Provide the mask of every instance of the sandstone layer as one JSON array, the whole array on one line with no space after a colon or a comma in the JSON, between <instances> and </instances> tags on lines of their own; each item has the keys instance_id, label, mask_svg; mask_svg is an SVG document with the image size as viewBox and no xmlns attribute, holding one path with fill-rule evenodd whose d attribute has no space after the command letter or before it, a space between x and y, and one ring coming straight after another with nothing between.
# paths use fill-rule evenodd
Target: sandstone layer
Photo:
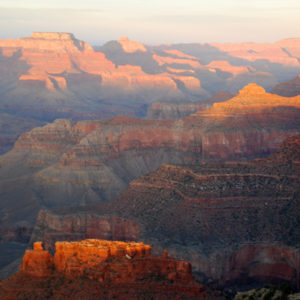
<instances>
[{"instance_id":1,"label":"sandstone layer","mask_svg":"<svg viewBox=\"0 0 300 300\"><path fill-rule=\"evenodd\" d=\"M148 109L146 118L151 120L160 119L166 119L171 120L183 118L187 117L196 112L199 111L205 110L212 106L212 104L218 102L222 102L234 97L236 95L232 93L228 93L225 91L220 91L216 93L211 97L207 100L194 102L180 101L168 101L154 102Z\"/></svg>"}]
</instances>

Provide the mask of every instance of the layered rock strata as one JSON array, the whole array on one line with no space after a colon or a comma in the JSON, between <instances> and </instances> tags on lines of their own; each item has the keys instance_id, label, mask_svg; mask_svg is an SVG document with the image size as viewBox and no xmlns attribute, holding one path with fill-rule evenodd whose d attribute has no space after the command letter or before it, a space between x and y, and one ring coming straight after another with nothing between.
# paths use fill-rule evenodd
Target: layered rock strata
<instances>
[{"instance_id":1,"label":"layered rock strata","mask_svg":"<svg viewBox=\"0 0 300 300\"><path fill-rule=\"evenodd\" d=\"M250 283L285 282L299 288L300 256L299 247L300 217L299 213L300 159L300 136L286 139L278 152L266 158L245 162L205 163L195 166L164 165L156 171L133 181L125 192L115 200L100 207L95 206L91 209L94 213L117 216L140 225L139 238L159 249L166 249L174 256L191 261L195 272L201 280L214 282L219 285L228 286L239 286ZM51 224L43 221L44 217L37 220L35 240L45 239L50 250L59 238L61 233L55 234ZM68 223L76 221L76 213L46 211L46 219L66 220Z\"/></svg>"},{"instance_id":2,"label":"layered rock strata","mask_svg":"<svg viewBox=\"0 0 300 300\"><path fill-rule=\"evenodd\" d=\"M203 275L224 285L248 283L252 281L261 282L287 282L299 288L300 257L299 246L300 220L299 209L300 140L299 136L286 140L278 153L264 159L241 163L203 164L197 167L189 167L165 165L157 171L132 182L128 190L109 205L110 213L119 215L125 218L130 218L141 225L140 238L151 243L168 249L172 253L190 260L197 271Z\"/></svg>"},{"instance_id":3,"label":"layered rock strata","mask_svg":"<svg viewBox=\"0 0 300 300\"><path fill-rule=\"evenodd\" d=\"M299 95L300 95L300 75L298 75L298 76L291 80L290 81L282 82L278 84L272 89L272 93L273 93L286 97L293 97Z\"/></svg>"},{"instance_id":4,"label":"layered rock strata","mask_svg":"<svg viewBox=\"0 0 300 300\"><path fill-rule=\"evenodd\" d=\"M129 181L155 170L165 163L172 164L198 164L204 161L244 159L257 156L262 156L276 151L284 138L299 132L300 97L286 98L266 93L263 88L253 84L246 87L235 97L225 102L214 104L210 109L198 112L185 119L152 121L123 117L119 117L104 121L83 121L76 123L66 120L59 120L40 128L36 128L20 137L16 143L14 149L1 157L0 182L3 202L1 204L2 216L7 224L21 220L34 220L40 207L66 206L80 206L112 200L127 188ZM22 203L22 209L16 209Z\"/></svg>"},{"instance_id":5,"label":"layered rock strata","mask_svg":"<svg viewBox=\"0 0 300 300\"><path fill-rule=\"evenodd\" d=\"M220 90L235 92L250 82L255 82L270 90L279 82L289 80L300 73L299 54L299 39L291 40L283 40L273 44L185 44L150 46L123 37L118 41L111 41L100 47L93 48L86 42L78 40L72 33L34 32L31 36L14 40L0 40L0 87L1 91L0 114L9 114L16 117L14 121L19 123L7 132L11 124L9 120L3 119L6 132L5 136L0 136L0 151L7 151L19 135L24 133L22 120L16 121L20 118L25 118L30 122L51 122L58 118L67 118L75 120L92 119L107 119L117 115L144 117L153 102L187 102L188 109L173 106L169 109L159 106L154 109L164 111L162 115L175 117L186 116L191 110L192 103L207 99Z\"/></svg>"},{"instance_id":6,"label":"layered rock strata","mask_svg":"<svg viewBox=\"0 0 300 300\"><path fill-rule=\"evenodd\" d=\"M160 119L164 119L173 120L187 117L196 112L205 110L212 106L213 103L225 101L232 98L236 95L232 93L228 93L225 91L220 91L216 93L211 97L207 100L194 102L180 101L174 102L168 101L154 102L148 109L146 118L151 120Z\"/></svg>"},{"instance_id":7,"label":"layered rock strata","mask_svg":"<svg viewBox=\"0 0 300 300\"><path fill-rule=\"evenodd\" d=\"M89 239L78 242L57 242L54 260L49 252L44 250L40 242L35 242L33 250L26 250L20 272L13 277L0 282L0 295L4 299L12 299L17 296L24 296L33 297L38 293L40 298L44 297L56 299L60 298L71 299L94 299L116 297L120 299L160 299L175 298L181 299L185 298L192 299L221 299L212 294L210 298L206 291L196 283L191 273L191 266L188 262L174 260L165 253L164 257L157 257L150 255L151 247L142 243L133 243L113 242L102 240ZM84 285L90 288L78 290L78 286ZM64 287L72 286L71 292ZM45 295L51 291L51 296ZM28 283L32 284L28 290Z\"/></svg>"}]
</instances>

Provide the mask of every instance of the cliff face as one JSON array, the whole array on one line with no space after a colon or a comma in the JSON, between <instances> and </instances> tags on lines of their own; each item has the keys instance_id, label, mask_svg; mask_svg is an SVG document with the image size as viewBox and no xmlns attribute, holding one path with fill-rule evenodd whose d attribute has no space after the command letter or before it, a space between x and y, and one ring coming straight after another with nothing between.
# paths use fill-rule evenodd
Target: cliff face
<instances>
[{"instance_id":1,"label":"cliff face","mask_svg":"<svg viewBox=\"0 0 300 300\"><path fill-rule=\"evenodd\" d=\"M201 86L198 78L170 74L163 69L159 74L151 74L144 72L140 66L128 63L119 66L107 59L104 53L94 50L88 43L76 39L72 33L50 33L34 32L31 37L17 40L0 40L0 46L3 68L11 68L10 73L16 72L15 76L11 78L9 90L4 93L0 105L0 109L15 112L17 108L19 114L48 120L59 117L67 116L76 119L81 119L110 117L117 114L124 114L131 115L142 106L157 99L182 96L182 90L188 93L195 93L199 95L208 93L201 91ZM145 52L146 48L142 44L124 39L119 41L124 53ZM24 62L24 68L12 65L11 60ZM133 99L137 97L143 100L139 103ZM111 104L107 105L104 100L111 99ZM123 101L118 100L120 96ZM126 100L126 104L121 103ZM33 108L28 110L28 106Z\"/></svg>"},{"instance_id":2,"label":"cliff face","mask_svg":"<svg viewBox=\"0 0 300 300\"><path fill-rule=\"evenodd\" d=\"M240 285L252 282L286 282L299 287L300 258L299 249L300 216L299 211L300 138L298 136L286 139L278 152L266 158L246 162L204 163L197 166L186 166L164 165L156 171L133 181L125 192L115 200L103 206L93 208L94 213L117 216L140 225L139 238L159 249L167 249L172 255L191 261L195 271L202 280L209 280L221 285ZM52 223L43 222L43 219L62 218L64 212L46 211L44 217L38 219L34 232L35 240L45 239L50 250L60 235L55 234ZM76 213L69 213L65 222L76 221ZM40 233L39 224L43 224L44 235ZM53 235L47 234L53 231Z\"/></svg>"},{"instance_id":3,"label":"cliff face","mask_svg":"<svg viewBox=\"0 0 300 300\"><path fill-rule=\"evenodd\" d=\"M154 102L148 110L147 115L147 119L153 120L160 119L164 119L173 120L183 118L188 116L200 110L204 110L208 108L210 106L204 103L200 102L193 103L195 102L188 103L182 102Z\"/></svg>"},{"instance_id":4,"label":"cliff face","mask_svg":"<svg viewBox=\"0 0 300 300\"><path fill-rule=\"evenodd\" d=\"M50 292L54 300L62 297L76 299L97 299L112 296L122 299L150 299L154 297L158 299L174 298L203 299L221 299L211 294L210 298L206 291L196 283L191 273L191 265L187 262L169 258L167 252L162 258L150 255L151 247L142 243L126 243L91 239L78 242L57 242L54 260L49 252L44 250L40 242L35 242L33 250L27 250L24 256L21 271L15 276L4 281L0 282L0 295L9 298L15 296L19 293L33 297L37 292L41 296ZM83 282L89 289L82 289ZM71 291L65 287L72 287ZM27 284L31 283L30 289ZM79 285L81 289L77 290Z\"/></svg>"},{"instance_id":5,"label":"cliff face","mask_svg":"<svg viewBox=\"0 0 300 300\"><path fill-rule=\"evenodd\" d=\"M12 149L13 146L19 135L32 129L35 127L43 125L43 122L34 119L21 117L15 115L4 113L0 113L0 154L7 152Z\"/></svg>"},{"instance_id":6,"label":"cliff face","mask_svg":"<svg viewBox=\"0 0 300 300\"><path fill-rule=\"evenodd\" d=\"M252 281L286 281L299 287L299 208L299 157L300 141L299 136L286 140L279 152L266 159L255 160L247 163L204 164L197 167L188 167L165 165L155 172L133 181L127 191L109 205L111 213L116 213L123 217L130 218L141 225L141 239L160 246L181 257L189 258L195 268L206 278L210 278L222 284L245 283Z\"/></svg>"},{"instance_id":7,"label":"cliff face","mask_svg":"<svg viewBox=\"0 0 300 300\"><path fill-rule=\"evenodd\" d=\"M273 44L197 44L162 45L151 47L124 37L117 41L110 42L95 51L88 43L79 40L69 33L34 32L31 37L14 40L0 40L1 62L0 86L5 87L0 108L6 110L14 111L19 107L19 114L41 116L41 112L49 119L60 117L86 118L92 115L96 107L101 111L93 117L110 116L122 112L130 115L130 109L123 104L124 99L138 111L142 105L151 103L158 100L176 99L189 100L207 99L222 88L232 92L253 81L259 80L264 87L273 88L277 83L299 73L299 39L292 42L283 41ZM113 102L109 108L103 99L109 99ZM21 96L26 100L24 106L21 100ZM277 62L277 69L271 67ZM265 65L259 63L263 58ZM141 102L134 100L137 96Z\"/></svg>"},{"instance_id":8,"label":"cliff face","mask_svg":"<svg viewBox=\"0 0 300 300\"><path fill-rule=\"evenodd\" d=\"M211 109L198 112L188 118L174 121L161 120L157 121L141 120L125 117L119 117L105 121L90 121L74 123L67 120L58 120L41 128L37 128L21 136L16 143L14 149L1 157L0 182L3 199L10 199L0 204L7 223L26 218L32 221L41 206L51 207L64 205L71 206L79 206L111 200L126 189L131 180L155 170L165 163L180 164L198 164L203 161L213 160L244 159L254 156L261 156L276 151L284 138L300 131L299 116L300 97L286 98L266 93L256 85L250 85L241 91L239 95L223 103L215 103ZM23 203L24 207L19 210L19 203Z\"/></svg>"},{"instance_id":9,"label":"cliff face","mask_svg":"<svg viewBox=\"0 0 300 300\"><path fill-rule=\"evenodd\" d=\"M231 44L232 43L218 44L216 43L212 45L225 52L235 57L254 61L261 59L267 59L272 62L277 63L291 65L296 65L300 62L298 60L300 52L300 48L299 45L300 39L297 38L293 39L283 39L272 44L241 43Z\"/></svg>"},{"instance_id":10,"label":"cliff face","mask_svg":"<svg viewBox=\"0 0 300 300\"><path fill-rule=\"evenodd\" d=\"M212 95L221 90L234 93L250 82L255 82L270 90L279 82L289 80L300 73L299 54L299 40L286 40L273 44L188 44L149 46L124 37L117 41L112 41L94 49L88 43L79 40L70 33L35 32L28 38L0 40L0 86L1 90L0 113L11 114L18 123L5 137L0 136L0 151L7 151L18 136L26 131L18 118L51 122L58 118L69 118L77 121L85 119L107 119L117 115L144 117L148 108L155 102L178 102L187 103L168 107L154 105L152 114L156 118L168 117L179 118L203 108L191 103L209 99ZM11 126L8 120L4 119L4 127Z\"/></svg>"},{"instance_id":11,"label":"cliff face","mask_svg":"<svg viewBox=\"0 0 300 300\"><path fill-rule=\"evenodd\" d=\"M168 101L154 102L148 109L146 118L151 120L160 119L164 119L173 120L187 117L196 112L205 110L212 106L213 103L225 101L232 98L236 95L232 93L228 93L225 91L220 91L216 93L208 100L193 102L180 101L174 102Z\"/></svg>"},{"instance_id":12,"label":"cliff face","mask_svg":"<svg viewBox=\"0 0 300 300\"><path fill-rule=\"evenodd\" d=\"M279 95L287 97L293 97L299 95L300 95L300 75L298 75L298 76L291 80L286 82L282 82L278 84L273 88L272 92Z\"/></svg>"}]
</instances>

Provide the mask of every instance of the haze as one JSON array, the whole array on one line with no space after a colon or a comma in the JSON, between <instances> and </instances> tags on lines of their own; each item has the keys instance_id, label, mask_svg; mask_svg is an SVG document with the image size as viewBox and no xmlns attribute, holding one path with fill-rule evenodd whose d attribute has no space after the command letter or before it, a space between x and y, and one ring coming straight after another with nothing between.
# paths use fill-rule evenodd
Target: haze
<instances>
[{"instance_id":1,"label":"haze","mask_svg":"<svg viewBox=\"0 0 300 300\"><path fill-rule=\"evenodd\" d=\"M80 39L85 40L93 44L99 44L126 35L133 39L146 43L187 42L240 42L244 41L265 42L273 42L280 39L290 37L299 37L300 19L300 4L298 0L254 0L250 1L224 0L201 1L197 0L154 0L150 1L140 0L129 0L125 1L117 0L104 1L90 0L83 1L75 0L71 1L63 0L42 1L38 0L0 0L0 38L17 38L31 35L31 31L51 31L72 32Z\"/></svg>"}]
</instances>

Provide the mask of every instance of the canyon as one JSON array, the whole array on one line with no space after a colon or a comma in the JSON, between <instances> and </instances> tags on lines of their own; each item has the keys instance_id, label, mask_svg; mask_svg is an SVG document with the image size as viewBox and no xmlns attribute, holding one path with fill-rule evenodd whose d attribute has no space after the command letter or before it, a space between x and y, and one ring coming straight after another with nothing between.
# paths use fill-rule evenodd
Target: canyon
<instances>
[{"instance_id":1,"label":"canyon","mask_svg":"<svg viewBox=\"0 0 300 300\"><path fill-rule=\"evenodd\" d=\"M198 164L204 161L247 159L253 157L264 156L276 151L284 138L299 133L300 96L287 98L267 93L263 88L255 84L250 84L240 91L237 96L224 102L215 103L211 108L196 113L185 119L173 120L145 120L126 117L117 117L102 121L80 121L76 123L61 119L42 127L38 127L20 136L12 150L0 157L0 169L1 205L0 222L8 226L20 222L34 222L40 208L60 206L83 206L112 200L123 192L132 180L155 170L163 164Z\"/></svg>"},{"instance_id":2,"label":"canyon","mask_svg":"<svg viewBox=\"0 0 300 300\"><path fill-rule=\"evenodd\" d=\"M84 211L80 209L54 209L41 211L33 231L31 243L42 239L46 248L53 251L55 242L61 239L71 240L93 237L92 229L99 235L108 236L113 239L112 231L122 239L128 239L128 231L132 233L132 224L135 224L135 240L141 240L153 247L159 256L165 249L174 257L190 261L195 275L201 282L208 282L217 286L242 286L251 283L280 283L285 282L299 288L300 255L299 248L300 217L299 213L300 149L300 135L285 140L279 151L265 158L245 162L202 163L197 166L164 165L154 172L139 178L131 182L128 189L117 198L105 204L86 207ZM107 221L107 215L121 218L126 230L115 230L114 221Z\"/></svg>"},{"instance_id":3,"label":"canyon","mask_svg":"<svg viewBox=\"0 0 300 300\"><path fill-rule=\"evenodd\" d=\"M161 289L170 298L187 293L191 299L200 293L203 299L223 299L195 283L193 276L200 282L214 287L231 288L267 283L287 283L299 289L300 255L299 248L300 101L300 39L286 39L270 44L244 43L221 44L209 43L148 45L123 37L117 41L110 41L101 46L92 46L69 33L34 32L29 38L0 40L0 279L16 272L25 248L27 248L19 273L0 283L0 298L7 290L14 298L20 286L28 297L41 293L47 297L72 297L70 291L74 290L78 299L82 296L79 286L95 291L89 298L120 296L135 299L156 297Z\"/></svg>"},{"instance_id":4,"label":"canyon","mask_svg":"<svg viewBox=\"0 0 300 300\"><path fill-rule=\"evenodd\" d=\"M34 122L36 126L40 122L51 122L58 118L66 118L74 120L106 119L119 115L144 118L154 102L187 103L187 108L180 108L173 118L185 117L190 112L194 112L199 108L203 108L201 101L210 99L215 93L224 90L228 93L235 93L248 83L256 82L269 91L279 83L290 80L300 73L299 55L300 39L287 39L271 44L171 44L151 46L134 41L124 37L117 41L110 41L101 46L91 46L86 42L78 40L72 33L59 33L35 32L28 38L0 40L0 113L12 115L17 126L11 127L7 118L1 118L4 127L10 127L0 139L0 153L6 152L11 149L18 136L28 130L22 124ZM187 113L180 113L183 109Z\"/></svg>"},{"instance_id":5,"label":"canyon","mask_svg":"<svg viewBox=\"0 0 300 300\"><path fill-rule=\"evenodd\" d=\"M1 277L5 277L15 271L18 264L15 260L22 255L25 247L35 234L32 230L41 209L47 209L65 206L71 214L73 207L79 207L84 213L78 215L76 223L72 221L67 224L58 222L53 226L55 235L57 231L61 230L62 237L74 239L95 238L131 240L138 238L140 233L140 224L125 218L112 219L109 215L105 217L93 214L87 218L84 214L85 206L111 201L125 191L132 180L156 170L163 164L191 164L198 165L204 161L233 160L245 160L251 157L260 157L276 151L285 137L299 133L299 97L283 97L265 92L263 88L251 83L240 91L235 97L224 102L214 103L211 108L197 112L186 118L177 120L145 120L126 117L117 117L107 120L92 120L75 122L71 120L60 119L41 127L37 127L19 137L12 150L0 157L0 188L1 192L0 213L0 223L1 227L0 246L4 255L0 257ZM71 228L77 228L77 233L69 236L68 232L74 232ZM117 222L127 225L120 227Z\"/></svg>"}]
</instances>

